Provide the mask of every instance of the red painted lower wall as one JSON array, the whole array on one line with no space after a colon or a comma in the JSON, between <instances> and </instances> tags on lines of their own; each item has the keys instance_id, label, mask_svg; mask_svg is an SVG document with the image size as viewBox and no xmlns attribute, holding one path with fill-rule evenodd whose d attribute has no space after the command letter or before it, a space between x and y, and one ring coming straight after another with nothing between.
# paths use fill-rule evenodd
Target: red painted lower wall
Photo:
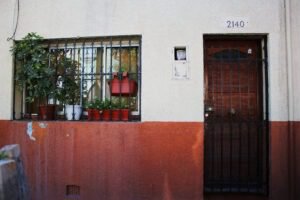
<instances>
[{"instance_id":1,"label":"red painted lower wall","mask_svg":"<svg viewBox=\"0 0 300 200\"><path fill-rule=\"evenodd\" d=\"M295 183L294 188L293 186L295 193L295 199L300 199L300 122L293 122L293 135L292 142L293 140L292 147L293 155L294 163L292 167L293 167L294 172L292 175L293 178L294 176L294 180L293 180Z\"/></svg>"},{"instance_id":2,"label":"red painted lower wall","mask_svg":"<svg viewBox=\"0 0 300 200\"><path fill-rule=\"evenodd\" d=\"M0 121L0 145L12 143L20 143L22 152L22 158L30 188L31 199L42 200L56 200L65 199L66 185L80 185L80 199L87 200L99 199L103 200L166 199L202 199L203 155L203 125L199 123L113 123L67 122L49 122L42 124L34 121L33 128L33 135L37 140L30 140L26 132L26 122L6 121Z\"/></svg>"},{"instance_id":3,"label":"red painted lower wall","mask_svg":"<svg viewBox=\"0 0 300 200\"><path fill-rule=\"evenodd\" d=\"M80 199L87 200L99 199L108 200L140 200L144 199L151 200L198 200L241 199L245 200L260 199L284 200L289 198L300 199L300 192L295 189L293 197L291 188L300 187L300 159L299 155L300 149L300 134L300 123L276 122L270 122L270 197L237 195L218 195L203 196L203 150L204 132L203 123L181 122L104 123L90 122L47 122L43 123L33 122L33 135L36 140L31 140L26 133L27 122L13 121L0 121L0 147L6 144L17 143L21 145L22 157L31 198L35 200L49 200L72 199L66 196L66 185L80 185ZM291 152L290 143L293 135L294 153ZM293 130L291 135L291 126Z\"/></svg>"}]
</instances>

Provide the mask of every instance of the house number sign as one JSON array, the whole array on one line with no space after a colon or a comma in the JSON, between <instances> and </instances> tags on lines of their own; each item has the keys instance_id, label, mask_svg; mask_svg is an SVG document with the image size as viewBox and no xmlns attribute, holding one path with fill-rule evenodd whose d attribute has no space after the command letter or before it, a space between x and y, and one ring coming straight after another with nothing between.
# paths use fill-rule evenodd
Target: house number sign
<instances>
[{"instance_id":1,"label":"house number sign","mask_svg":"<svg viewBox=\"0 0 300 200\"><path fill-rule=\"evenodd\" d=\"M248 20L244 19L227 19L225 22L225 24L226 28L231 29L241 29L246 28L248 24Z\"/></svg>"}]
</instances>

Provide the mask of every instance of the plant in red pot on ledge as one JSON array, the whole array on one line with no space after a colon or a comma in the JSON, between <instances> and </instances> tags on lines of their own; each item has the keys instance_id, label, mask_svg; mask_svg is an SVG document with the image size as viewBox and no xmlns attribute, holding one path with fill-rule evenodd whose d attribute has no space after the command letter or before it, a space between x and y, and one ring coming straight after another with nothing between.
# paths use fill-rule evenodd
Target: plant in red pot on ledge
<instances>
[{"instance_id":1,"label":"plant in red pot on ledge","mask_svg":"<svg viewBox=\"0 0 300 200\"><path fill-rule=\"evenodd\" d=\"M87 106L88 116L88 120L92 120L97 121L101 119L101 115L103 107L103 103L100 99L96 99L93 101L89 102Z\"/></svg>"},{"instance_id":2,"label":"plant in red pot on ledge","mask_svg":"<svg viewBox=\"0 0 300 200\"><path fill-rule=\"evenodd\" d=\"M119 97L117 98L113 98L112 103L112 107L111 105L112 111L111 109L112 117L112 121L127 121L129 120L130 112L128 101L125 97Z\"/></svg>"},{"instance_id":3,"label":"plant in red pot on ledge","mask_svg":"<svg viewBox=\"0 0 300 200\"><path fill-rule=\"evenodd\" d=\"M28 33L22 40L15 43L11 50L12 53L17 63L16 68L16 74L15 79L21 94L24 90L26 94L25 100L28 104L27 108L36 108L38 104L39 118L43 120L53 120L55 116L55 105L49 105L48 100L55 97L55 68L49 65L49 61L50 55L43 45L43 38L35 33ZM32 114L32 110L27 111L26 115Z\"/></svg>"},{"instance_id":4,"label":"plant in red pot on ledge","mask_svg":"<svg viewBox=\"0 0 300 200\"><path fill-rule=\"evenodd\" d=\"M112 104L110 100L106 98L102 103L102 110L103 108L102 115L102 120L105 121L109 121L111 120L111 116L112 110L111 112Z\"/></svg>"},{"instance_id":5,"label":"plant in red pot on ledge","mask_svg":"<svg viewBox=\"0 0 300 200\"><path fill-rule=\"evenodd\" d=\"M94 107L94 102L92 101L90 102L89 102L85 105L85 109L87 110L88 115L88 119L89 121L93 120L93 114L95 106Z\"/></svg>"},{"instance_id":6,"label":"plant in red pot on ledge","mask_svg":"<svg viewBox=\"0 0 300 200\"><path fill-rule=\"evenodd\" d=\"M113 100L111 104L111 117L112 121L118 121L120 120L121 112L120 107L120 103L116 101Z\"/></svg>"},{"instance_id":7,"label":"plant in red pot on ledge","mask_svg":"<svg viewBox=\"0 0 300 200\"><path fill-rule=\"evenodd\" d=\"M130 113L129 105L128 102L127 103L124 99L122 102L121 100L121 103L119 107L120 107L121 116L121 120L124 121L129 121Z\"/></svg>"}]
</instances>

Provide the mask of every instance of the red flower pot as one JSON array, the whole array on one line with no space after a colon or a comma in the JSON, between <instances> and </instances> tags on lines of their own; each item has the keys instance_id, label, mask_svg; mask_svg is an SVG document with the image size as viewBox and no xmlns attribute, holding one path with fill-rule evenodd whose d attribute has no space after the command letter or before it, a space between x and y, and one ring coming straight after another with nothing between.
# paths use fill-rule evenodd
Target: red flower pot
<instances>
[{"instance_id":1,"label":"red flower pot","mask_svg":"<svg viewBox=\"0 0 300 200\"><path fill-rule=\"evenodd\" d=\"M121 109L121 120L124 121L128 121L129 120L129 116L130 110L128 109Z\"/></svg>"},{"instance_id":2,"label":"red flower pot","mask_svg":"<svg viewBox=\"0 0 300 200\"><path fill-rule=\"evenodd\" d=\"M99 121L101 119L101 115L100 110L96 109L93 109L93 120Z\"/></svg>"},{"instance_id":3,"label":"red flower pot","mask_svg":"<svg viewBox=\"0 0 300 200\"><path fill-rule=\"evenodd\" d=\"M89 121L93 120L93 109L87 109L88 115L88 120L91 120Z\"/></svg>"},{"instance_id":4,"label":"red flower pot","mask_svg":"<svg viewBox=\"0 0 300 200\"><path fill-rule=\"evenodd\" d=\"M117 73L114 73L113 79L109 82L110 86L110 91L112 96L136 96L137 92L137 82L134 80L129 79L127 73L123 73L123 77L122 80L119 79L117 75Z\"/></svg>"},{"instance_id":5,"label":"red flower pot","mask_svg":"<svg viewBox=\"0 0 300 200\"><path fill-rule=\"evenodd\" d=\"M112 121L119 121L121 116L121 110L119 109L113 109L115 110L111 110L112 116Z\"/></svg>"},{"instance_id":6,"label":"red flower pot","mask_svg":"<svg viewBox=\"0 0 300 200\"><path fill-rule=\"evenodd\" d=\"M42 120L54 120L55 114L55 105L45 105L43 106L39 106L39 119Z\"/></svg>"},{"instance_id":7,"label":"red flower pot","mask_svg":"<svg viewBox=\"0 0 300 200\"><path fill-rule=\"evenodd\" d=\"M110 121L110 110L103 110L102 116L102 120L105 121Z\"/></svg>"}]
</instances>

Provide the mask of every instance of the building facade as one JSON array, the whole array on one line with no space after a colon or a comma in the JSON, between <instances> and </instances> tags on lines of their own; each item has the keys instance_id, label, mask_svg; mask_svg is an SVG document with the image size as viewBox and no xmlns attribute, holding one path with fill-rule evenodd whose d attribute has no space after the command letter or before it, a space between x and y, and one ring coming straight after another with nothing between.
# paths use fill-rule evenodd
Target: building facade
<instances>
[{"instance_id":1,"label":"building facade","mask_svg":"<svg viewBox=\"0 0 300 200\"><path fill-rule=\"evenodd\" d=\"M0 100L0 144L20 143L30 199L60 199L76 197L82 199L195 199L298 199L300 182L299 158L300 128L300 92L298 76L300 76L300 40L298 36L300 31L300 2L296 0L275 0L267 1L251 0L225 2L221 0L210 1L122 0L81 1L77 0L53 1L24 0L14 1L2 0L0 4L1 25L0 56L1 63L0 74L1 95ZM131 122L75 121L55 120L51 121L15 119L15 111L23 112L15 87L14 59L10 51L15 41L20 41L28 32L36 32L41 35L56 49L74 46L85 48L102 48L111 53L114 48L138 48L136 62L139 74L136 111L139 117ZM110 62L103 59L103 66L108 68ZM14 40L7 41L16 29ZM106 54L107 60L112 59L112 54ZM132 42L137 37L138 43Z\"/></svg>"}]
</instances>

